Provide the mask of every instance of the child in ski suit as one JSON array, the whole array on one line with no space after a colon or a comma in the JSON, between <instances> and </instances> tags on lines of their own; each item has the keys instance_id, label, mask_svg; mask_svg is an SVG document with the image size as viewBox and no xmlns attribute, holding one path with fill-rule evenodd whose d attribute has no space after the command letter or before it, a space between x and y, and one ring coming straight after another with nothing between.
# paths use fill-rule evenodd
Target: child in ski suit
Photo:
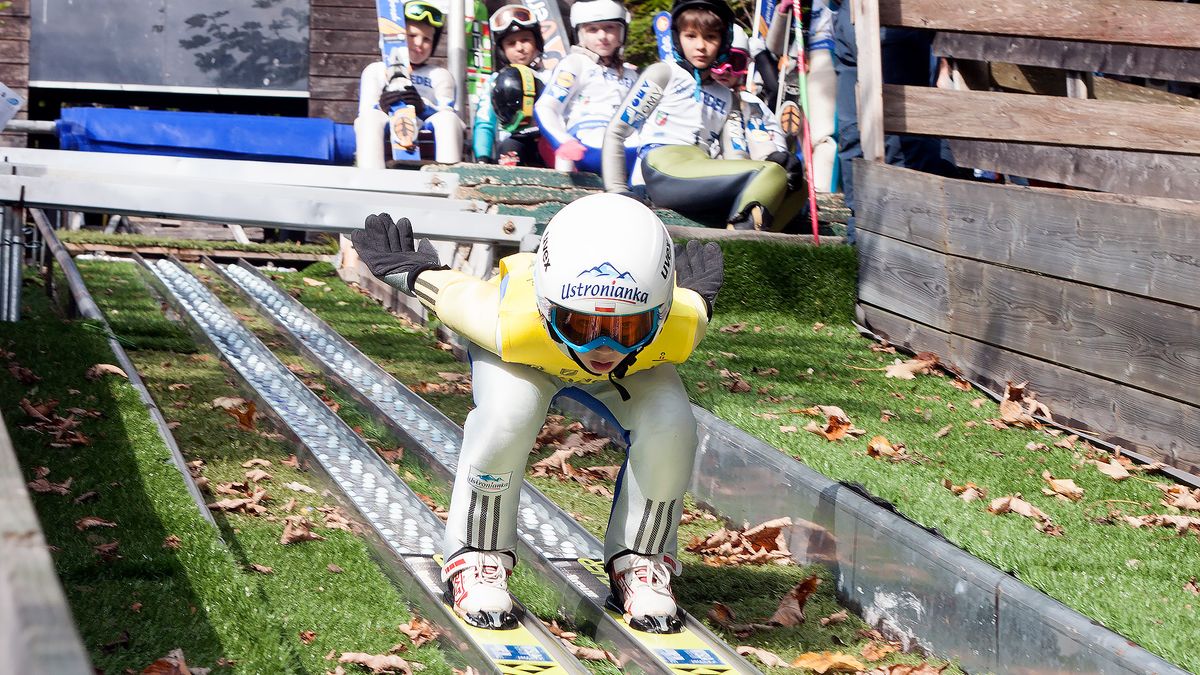
<instances>
[{"instance_id":1,"label":"child in ski suit","mask_svg":"<svg viewBox=\"0 0 1200 675\"><path fill-rule=\"evenodd\" d=\"M435 147L435 161L442 163L456 163L461 161L464 130L462 122L455 111L456 83L449 70L426 63L439 43L446 17L441 9L427 0L409 0L404 5L408 49L411 71L408 82L389 80L386 66L382 61L369 64L364 70L360 79L359 118L355 123L356 138L359 142L358 167L383 168L381 159L377 165L373 156L379 140L372 137L380 127L387 129L387 111L400 100L413 108L424 129L433 131Z\"/></svg>"},{"instance_id":2,"label":"child in ski suit","mask_svg":"<svg viewBox=\"0 0 1200 675\"><path fill-rule=\"evenodd\" d=\"M604 548L615 610L631 615L630 626L653 632L676 632L681 626L669 579L681 569L676 559L677 529L697 445L696 423L675 365L686 360L702 338L723 278L722 255L714 243L674 247L664 225L648 207L623 195L597 194L575 200L551 219L535 254L521 253L502 259L499 276L488 282L444 267L427 241L415 248L408 220L393 225L388 214L367 217L366 228L352 235L358 253L377 277L422 301L442 322L469 340L475 408L468 414L447 525L443 574L449 604L472 625L493 628L514 625L506 580L516 559L518 498L526 463L552 399L560 393L604 409L627 431L631 446L617 482Z\"/></svg>"},{"instance_id":3,"label":"child in ski suit","mask_svg":"<svg viewBox=\"0 0 1200 675\"><path fill-rule=\"evenodd\" d=\"M603 170L605 189L613 193L629 190L623 154L624 143L634 132L641 132L638 162L634 169L632 185L644 185L646 194L656 206L671 208L704 221L719 222L733 229L781 228L802 211L806 198L803 172L795 168L790 172L776 162L741 159L718 160L711 157L746 151L736 147L743 130L739 112L734 109L732 91L712 80L709 69L727 59L733 36L733 12L723 0L676 0L671 12L675 62L659 61L646 69L608 127L604 143Z\"/></svg>"},{"instance_id":4,"label":"child in ski suit","mask_svg":"<svg viewBox=\"0 0 1200 675\"><path fill-rule=\"evenodd\" d=\"M570 17L576 41L569 54L558 63L550 76L547 89L535 105L535 118L544 138L555 152L555 169L565 171L581 170L599 173L601 169L600 152L606 127L637 76L636 68L621 61L621 51L630 19L629 12L617 0L579 0L572 5ZM633 158L633 143L628 158Z\"/></svg>"},{"instance_id":5,"label":"child in ski suit","mask_svg":"<svg viewBox=\"0 0 1200 675\"><path fill-rule=\"evenodd\" d=\"M533 123L531 114L527 123L523 118L520 130L501 128L508 125L498 124L493 98L497 79L502 71L510 65L528 67L543 84L547 76L541 65L541 57L544 46L540 23L528 8L520 4L500 6L489 20L494 47L495 71L482 87L472 129L472 144L476 160L483 163L496 163L499 159L516 160L516 164L528 166L547 166L536 151L540 134Z\"/></svg>"}]
</instances>

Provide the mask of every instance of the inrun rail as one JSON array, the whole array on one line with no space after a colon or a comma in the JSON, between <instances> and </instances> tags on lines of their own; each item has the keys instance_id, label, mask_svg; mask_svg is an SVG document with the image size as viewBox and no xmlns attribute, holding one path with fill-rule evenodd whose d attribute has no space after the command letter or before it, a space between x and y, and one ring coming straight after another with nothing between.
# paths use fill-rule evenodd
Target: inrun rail
<instances>
[{"instance_id":1,"label":"inrun rail","mask_svg":"<svg viewBox=\"0 0 1200 675\"><path fill-rule=\"evenodd\" d=\"M244 261L237 265L219 265L206 258L204 264L221 276L267 318L328 377L410 443L444 482L453 481L463 430L385 371L301 304ZM684 632L674 635L655 635L633 630L619 615L603 607L608 590L601 543L547 497L526 482L521 493L517 530L522 544L548 558L589 602L576 608L576 617L595 627L597 640L606 641L622 636L636 640L640 651L651 654L659 669L701 675L736 672L753 673L759 672L691 615L684 615Z\"/></svg>"},{"instance_id":2,"label":"inrun rail","mask_svg":"<svg viewBox=\"0 0 1200 675\"><path fill-rule=\"evenodd\" d=\"M161 260L151 263L137 256L150 283L187 321L198 337L209 343L235 371L266 410L274 414L283 428L298 444L311 468L316 468L341 501L369 526L368 534L388 573L405 587L424 615L442 630L444 638L472 666L485 672L512 675L535 673L542 675L585 675L589 673L531 613L522 610L519 628L503 632L475 629L459 619L441 600L440 566L431 557L439 547L444 526L387 464L270 352L211 291L176 260Z\"/></svg>"}]
</instances>

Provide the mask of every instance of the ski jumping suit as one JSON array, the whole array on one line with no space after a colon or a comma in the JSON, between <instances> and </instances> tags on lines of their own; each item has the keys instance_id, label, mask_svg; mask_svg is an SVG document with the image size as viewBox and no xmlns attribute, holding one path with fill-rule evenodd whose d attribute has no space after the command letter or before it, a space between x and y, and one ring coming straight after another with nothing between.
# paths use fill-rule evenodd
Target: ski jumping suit
<instances>
[{"instance_id":1,"label":"ski jumping suit","mask_svg":"<svg viewBox=\"0 0 1200 675\"><path fill-rule=\"evenodd\" d=\"M502 153L498 148L512 135L500 127L492 103L492 87L499 73L495 72L490 75L479 91L477 104L472 130L472 146L475 159L484 158L497 159ZM534 72L539 80L546 84L549 74L545 71L535 68ZM523 155L521 164L525 166L542 166L530 162Z\"/></svg>"},{"instance_id":2,"label":"ski jumping suit","mask_svg":"<svg viewBox=\"0 0 1200 675\"><path fill-rule=\"evenodd\" d=\"M455 85L452 75L444 68L425 64L413 68L411 79L413 85L425 104L423 128L431 130L434 135L436 161L440 163L456 163L462 160L463 125L454 110L455 98ZM359 120L367 120L376 115L370 111L377 111L380 94L388 83L386 65L380 60L367 65L360 77ZM377 145L367 132L373 134L374 130L370 129L360 133L358 120L356 122L356 134L361 148ZM383 168L382 160L378 166L363 163L364 157L360 157L359 166L370 168ZM382 124L386 129L386 113ZM374 154L363 151L363 155Z\"/></svg>"},{"instance_id":3,"label":"ski jumping suit","mask_svg":"<svg viewBox=\"0 0 1200 675\"><path fill-rule=\"evenodd\" d=\"M627 549L641 554L676 553L678 523L697 445L696 425L687 395L674 365L686 360L705 333L707 320L705 300L692 290L674 287L672 307L660 334L640 352L619 383L629 394L625 401L609 376L597 376L581 368L552 340L539 313L533 283L533 254L521 253L500 260L500 276L487 282L457 271L423 271L415 282L415 295L449 327L469 339L475 407L467 417L444 543L446 559L464 548L512 552L516 546L518 500L527 459L542 426L551 400L559 394L580 400L624 428L630 449L619 476L605 541L605 561Z\"/></svg>"},{"instance_id":4,"label":"ski jumping suit","mask_svg":"<svg viewBox=\"0 0 1200 675\"><path fill-rule=\"evenodd\" d=\"M630 185L645 184L646 193L656 206L674 209L704 222L721 226L744 217L755 204L765 207L768 213L767 223L782 227L802 210L806 196L803 190L787 193L787 173L778 163L745 159L712 159L717 156L747 157L740 110L731 116L733 95L729 89L709 79L701 85L696 76L677 62L657 62L646 69L606 130L603 174L606 191L619 192L626 190L626 170L619 151L626 139L639 130L641 145Z\"/></svg>"},{"instance_id":5,"label":"ski jumping suit","mask_svg":"<svg viewBox=\"0 0 1200 675\"><path fill-rule=\"evenodd\" d=\"M741 101L741 114L745 129L747 151L750 159L763 160L770 154L777 151L788 151L786 137L780 125L778 119L762 99L746 90L740 90L739 93ZM729 160L735 157L724 157Z\"/></svg>"},{"instance_id":6,"label":"ski jumping suit","mask_svg":"<svg viewBox=\"0 0 1200 675\"><path fill-rule=\"evenodd\" d=\"M568 171L576 169L597 173L601 171L600 150L604 141L604 131L637 77L636 69L631 64L623 64L619 69L601 65L597 54L578 46L573 46L569 54L556 65L544 92L535 105L535 118L544 138L555 149L574 139L586 147L586 155L572 166L569 161L560 161L554 168ZM632 140L626 150L628 163L632 163L636 150L636 140Z\"/></svg>"}]
</instances>

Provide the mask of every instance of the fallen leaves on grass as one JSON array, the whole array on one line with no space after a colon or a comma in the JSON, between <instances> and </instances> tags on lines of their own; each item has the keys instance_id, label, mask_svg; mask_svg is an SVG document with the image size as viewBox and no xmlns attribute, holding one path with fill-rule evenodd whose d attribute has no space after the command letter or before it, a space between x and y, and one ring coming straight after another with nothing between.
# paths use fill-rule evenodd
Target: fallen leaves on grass
<instances>
[{"instance_id":1,"label":"fallen leaves on grass","mask_svg":"<svg viewBox=\"0 0 1200 675\"><path fill-rule=\"evenodd\" d=\"M75 526L77 530L82 531L98 527L113 528L117 527L117 523L95 516L86 516L75 520Z\"/></svg>"},{"instance_id":2,"label":"fallen leaves on grass","mask_svg":"<svg viewBox=\"0 0 1200 675\"><path fill-rule=\"evenodd\" d=\"M834 625L839 624L847 620L849 617L847 610L843 609L828 616L820 619L820 624L823 626Z\"/></svg>"},{"instance_id":3,"label":"fallen leaves on grass","mask_svg":"<svg viewBox=\"0 0 1200 675\"><path fill-rule=\"evenodd\" d=\"M681 515L680 524L687 524L697 520L717 521L718 519L715 515L709 512L701 510L694 510L685 506Z\"/></svg>"},{"instance_id":4,"label":"fallen leaves on grass","mask_svg":"<svg viewBox=\"0 0 1200 675\"><path fill-rule=\"evenodd\" d=\"M270 498L264 490L260 489L254 491L245 497L237 497L220 500L209 504L207 508L229 512L238 512L250 515L261 515L268 510L260 503ZM223 486L219 486L218 491L222 491Z\"/></svg>"},{"instance_id":5,"label":"fallen leaves on grass","mask_svg":"<svg viewBox=\"0 0 1200 675\"><path fill-rule=\"evenodd\" d=\"M867 672L866 675L939 675L949 666L949 662L938 667L933 666L927 663L919 664L894 664L873 669Z\"/></svg>"},{"instance_id":6,"label":"fallen leaves on grass","mask_svg":"<svg viewBox=\"0 0 1200 675\"><path fill-rule=\"evenodd\" d=\"M1047 514L1023 499L1017 494L994 499L989 503L988 511L997 515L1001 515L1012 512L1035 521L1035 529L1051 536L1061 536L1063 532L1060 526L1053 523L1051 519Z\"/></svg>"},{"instance_id":7,"label":"fallen leaves on grass","mask_svg":"<svg viewBox=\"0 0 1200 675\"><path fill-rule=\"evenodd\" d=\"M972 385L967 381L960 378L955 378L950 382L953 387L962 391L969 392L973 389Z\"/></svg>"},{"instance_id":8,"label":"fallen leaves on grass","mask_svg":"<svg viewBox=\"0 0 1200 675\"><path fill-rule=\"evenodd\" d=\"M440 634L438 630L428 621L418 616L414 615L407 624L400 624L397 629L409 638L415 647L419 647L436 639Z\"/></svg>"},{"instance_id":9,"label":"fallen leaves on grass","mask_svg":"<svg viewBox=\"0 0 1200 675\"><path fill-rule=\"evenodd\" d=\"M744 322L735 323L723 326L718 329L720 333L739 333L748 325Z\"/></svg>"},{"instance_id":10,"label":"fallen leaves on grass","mask_svg":"<svg viewBox=\"0 0 1200 675\"><path fill-rule=\"evenodd\" d=\"M948 479L943 479L942 485L952 492L965 502L970 502L985 498L987 493L986 489L980 487L971 482L961 485L955 485Z\"/></svg>"},{"instance_id":11,"label":"fallen leaves on grass","mask_svg":"<svg viewBox=\"0 0 1200 675\"><path fill-rule=\"evenodd\" d=\"M1192 491L1181 485L1176 484L1156 483L1155 487L1164 493L1164 499L1160 502L1165 506L1176 509L1200 511L1200 487Z\"/></svg>"},{"instance_id":12,"label":"fallen leaves on grass","mask_svg":"<svg viewBox=\"0 0 1200 675\"><path fill-rule=\"evenodd\" d=\"M1043 426L1032 416L1040 415L1048 419L1052 419L1051 413L1047 407L1036 399L1034 394L1027 389L1028 382L1017 384L1008 381L999 407L1001 415L1000 421L1007 425L1039 429Z\"/></svg>"},{"instance_id":13,"label":"fallen leaves on grass","mask_svg":"<svg viewBox=\"0 0 1200 675\"><path fill-rule=\"evenodd\" d=\"M88 369L85 373L85 377L90 380L95 380L107 375L115 375L128 380L128 377L124 370L112 364L95 364Z\"/></svg>"},{"instance_id":14,"label":"fallen leaves on grass","mask_svg":"<svg viewBox=\"0 0 1200 675\"><path fill-rule=\"evenodd\" d=\"M51 493L61 495L67 495L74 479L70 476L64 481L60 483L55 483L50 481L45 477L49 474L49 470L44 467L38 467L35 480L27 483L27 487L34 492L43 493Z\"/></svg>"},{"instance_id":15,"label":"fallen leaves on grass","mask_svg":"<svg viewBox=\"0 0 1200 675\"><path fill-rule=\"evenodd\" d=\"M792 588L782 599L773 615L768 619L768 623L785 627L789 627L799 625L805 621L804 607L821 582L817 575L813 574Z\"/></svg>"},{"instance_id":16,"label":"fallen leaves on grass","mask_svg":"<svg viewBox=\"0 0 1200 675\"><path fill-rule=\"evenodd\" d=\"M915 379L917 374L931 374L938 363L938 357L928 353L921 353L914 358L906 361L896 360L884 369L885 377L906 380Z\"/></svg>"},{"instance_id":17,"label":"fallen leaves on grass","mask_svg":"<svg viewBox=\"0 0 1200 675\"><path fill-rule=\"evenodd\" d=\"M80 445L90 445L90 439L78 430L81 424L74 411L69 417L63 418L56 411L59 402L55 400L32 402L24 398L18 403L23 411L34 422L29 425L21 425L22 429L50 436L52 441L48 444L52 447L63 448ZM78 410L88 416L98 417L99 413L92 416L92 412L72 407L72 411Z\"/></svg>"},{"instance_id":18,"label":"fallen leaves on grass","mask_svg":"<svg viewBox=\"0 0 1200 675\"><path fill-rule=\"evenodd\" d=\"M305 284L312 287L317 287L326 286L327 282L322 281L305 276L303 276L301 280Z\"/></svg>"},{"instance_id":19,"label":"fallen leaves on grass","mask_svg":"<svg viewBox=\"0 0 1200 675\"><path fill-rule=\"evenodd\" d=\"M739 637L745 637L758 631L773 630L778 626L754 622L746 623L738 623L733 611L726 604L719 602L714 602L707 614L709 619L726 630Z\"/></svg>"},{"instance_id":20,"label":"fallen leaves on grass","mask_svg":"<svg viewBox=\"0 0 1200 675\"><path fill-rule=\"evenodd\" d=\"M784 530L792 525L791 519L786 517L766 522L743 530L732 530L723 527L705 538L693 537L686 550L699 554L707 565L716 566L772 563L784 565L792 563Z\"/></svg>"},{"instance_id":21,"label":"fallen leaves on grass","mask_svg":"<svg viewBox=\"0 0 1200 675\"><path fill-rule=\"evenodd\" d=\"M1127 523L1136 528L1146 526L1174 527L1179 535L1185 534L1190 530L1200 534L1200 517L1165 514L1148 514L1141 516L1125 516L1124 519Z\"/></svg>"},{"instance_id":22,"label":"fallen leaves on grass","mask_svg":"<svg viewBox=\"0 0 1200 675\"><path fill-rule=\"evenodd\" d=\"M887 459L893 462L897 462L910 460L911 458L907 453L906 448L903 443L892 444L885 436L877 435L870 439L867 445L867 453L868 457Z\"/></svg>"},{"instance_id":23,"label":"fallen leaves on grass","mask_svg":"<svg viewBox=\"0 0 1200 675\"><path fill-rule=\"evenodd\" d=\"M241 464L242 467L248 469L252 467L269 467L273 464L269 460L258 458L253 458Z\"/></svg>"},{"instance_id":24,"label":"fallen leaves on grass","mask_svg":"<svg viewBox=\"0 0 1200 675\"><path fill-rule=\"evenodd\" d=\"M273 574L273 568L269 566L263 565L256 563L250 563L248 566L250 569L261 574L268 575Z\"/></svg>"},{"instance_id":25,"label":"fallen leaves on grass","mask_svg":"<svg viewBox=\"0 0 1200 675\"><path fill-rule=\"evenodd\" d=\"M866 430L855 428L848 415L839 406L814 406L809 408L795 409L788 411L796 414L821 415L827 417L824 426L815 421L811 421L804 426L804 430L821 436L830 441L836 441L848 436L857 437L865 434Z\"/></svg>"},{"instance_id":26,"label":"fallen leaves on grass","mask_svg":"<svg viewBox=\"0 0 1200 675\"><path fill-rule=\"evenodd\" d=\"M751 646L740 645L736 647L736 652L742 656L752 656L768 667L774 667L785 668L789 667L789 663L777 655L769 651Z\"/></svg>"},{"instance_id":27,"label":"fallen leaves on grass","mask_svg":"<svg viewBox=\"0 0 1200 675\"><path fill-rule=\"evenodd\" d=\"M872 641L864 644L860 651L860 653L867 662L881 660L889 654L897 651L899 647L890 643L884 643Z\"/></svg>"},{"instance_id":28,"label":"fallen leaves on grass","mask_svg":"<svg viewBox=\"0 0 1200 675\"><path fill-rule=\"evenodd\" d=\"M164 538L163 547L169 550L178 550L181 546L181 539L177 535L171 534Z\"/></svg>"},{"instance_id":29,"label":"fallen leaves on grass","mask_svg":"<svg viewBox=\"0 0 1200 675\"><path fill-rule=\"evenodd\" d=\"M292 481L284 484L284 487L292 491L311 494L316 494L316 490L308 486L295 481Z\"/></svg>"},{"instance_id":30,"label":"fallen leaves on grass","mask_svg":"<svg viewBox=\"0 0 1200 675\"><path fill-rule=\"evenodd\" d=\"M838 652L807 652L797 657L792 663L792 667L807 668L821 674L832 672L857 672L866 668L857 658L850 655Z\"/></svg>"},{"instance_id":31,"label":"fallen leaves on grass","mask_svg":"<svg viewBox=\"0 0 1200 675\"><path fill-rule=\"evenodd\" d=\"M141 671L142 675L198 675L202 672L206 675L210 669L188 668L183 650L178 648L172 650L165 656L158 659Z\"/></svg>"},{"instance_id":32,"label":"fallen leaves on grass","mask_svg":"<svg viewBox=\"0 0 1200 675\"><path fill-rule=\"evenodd\" d=\"M316 509L323 514L323 526L328 529L337 529L346 531L356 535L361 534L362 530L361 526L347 517L345 513L340 506L323 506Z\"/></svg>"},{"instance_id":33,"label":"fallen leaves on grass","mask_svg":"<svg viewBox=\"0 0 1200 675\"><path fill-rule=\"evenodd\" d=\"M1184 585L1183 589L1188 592L1192 593L1194 595L1200 595L1200 585L1198 585L1196 577L1191 577L1188 582Z\"/></svg>"},{"instance_id":34,"label":"fallen leaves on grass","mask_svg":"<svg viewBox=\"0 0 1200 675\"><path fill-rule=\"evenodd\" d=\"M448 521L448 511L435 502L433 499L428 496L421 493L416 493L418 497L438 518L444 522Z\"/></svg>"},{"instance_id":35,"label":"fallen leaves on grass","mask_svg":"<svg viewBox=\"0 0 1200 675\"><path fill-rule=\"evenodd\" d=\"M1041 474L1043 479L1049 486L1042 488L1042 493L1050 496L1054 496L1064 501L1074 502L1081 500L1084 494L1083 489L1077 486L1072 479L1059 479L1054 477L1050 471L1046 470Z\"/></svg>"},{"instance_id":36,"label":"fallen leaves on grass","mask_svg":"<svg viewBox=\"0 0 1200 675\"><path fill-rule=\"evenodd\" d=\"M251 482L267 481L273 478L272 474L257 468L245 473L245 478Z\"/></svg>"},{"instance_id":37,"label":"fallen leaves on grass","mask_svg":"<svg viewBox=\"0 0 1200 675\"><path fill-rule=\"evenodd\" d=\"M943 427L933 434L935 438L940 438L944 437L950 433L953 428L952 424Z\"/></svg>"},{"instance_id":38,"label":"fallen leaves on grass","mask_svg":"<svg viewBox=\"0 0 1200 675\"><path fill-rule=\"evenodd\" d=\"M307 517L300 515L290 516L286 518L283 533L280 539L280 544L287 545L298 542L314 540L323 540L325 537L312 532L313 524Z\"/></svg>"},{"instance_id":39,"label":"fallen leaves on grass","mask_svg":"<svg viewBox=\"0 0 1200 675\"><path fill-rule=\"evenodd\" d=\"M41 377L35 374L32 370L14 362L8 363L8 369L11 375L19 382L26 385L32 385L41 381Z\"/></svg>"},{"instance_id":40,"label":"fallen leaves on grass","mask_svg":"<svg viewBox=\"0 0 1200 675\"><path fill-rule=\"evenodd\" d=\"M119 543L118 539L110 542L98 544L93 547L93 552L97 554L102 560L106 562L121 558L118 553Z\"/></svg>"},{"instance_id":41,"label":"fallen leaves on grass","mask_svg":"<svg viewBox=\"0 0 1200 675\"><path fill-rule=\"evenodd\" d=\"M304 630L299 633L299 638L303 643L307 645L312 643L316 639L317 635L316 631L308 630Z\"/></svg>"},{"instance_id":42,"label":"fallen leaves on grass","mask_svg":"<svg viewBox=\"0 0 1200 675\"><path fill-rule=\"evenodd\" d=\"M1098 460L1090 460L1097 468L1099 472L1116 481L1121 481L1130 477L1131 473L1116 458L1110 458L1106 463Z\"/></svg>"}]
</instances>

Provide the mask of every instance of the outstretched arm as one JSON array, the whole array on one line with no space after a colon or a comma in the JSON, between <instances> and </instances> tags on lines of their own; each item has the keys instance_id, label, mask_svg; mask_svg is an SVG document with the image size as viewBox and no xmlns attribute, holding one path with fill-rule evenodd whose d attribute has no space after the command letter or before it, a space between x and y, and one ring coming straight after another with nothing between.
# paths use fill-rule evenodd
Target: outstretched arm
<instances>
[{"instance_id":1,"label":"outstretched arm","mask_svg":"<svg viewBox=\"0 0 1200 675\"><path fill-rule=\"evenodd\" d=\"M641 127L658 105L670 79L671 65L665 62L656 62L646 69L632 88L606 129L602 152L602 170L605 187L608 192L622 192L628 190L628 178L626 168L625 141Z\"/></svg>"}]
</instances>

